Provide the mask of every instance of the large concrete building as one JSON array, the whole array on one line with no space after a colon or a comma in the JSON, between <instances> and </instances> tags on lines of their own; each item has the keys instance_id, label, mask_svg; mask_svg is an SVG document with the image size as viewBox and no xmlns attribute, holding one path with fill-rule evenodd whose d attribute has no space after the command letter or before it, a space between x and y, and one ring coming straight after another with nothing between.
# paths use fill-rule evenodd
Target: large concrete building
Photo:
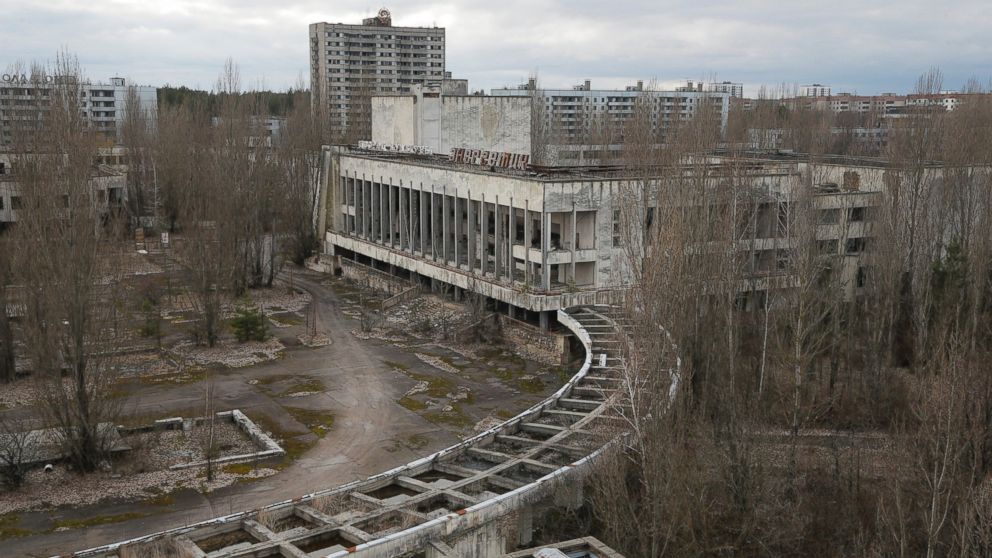
<instances>
[{"instance_id":1,"label":"large concrete building","mask_svg":"<svg viewBox=\"0 0 992 558\"><path fill-rule=\"evenodd\" d=\"M87 82L80 84L80 110L91 127L106 138L108 145L120 144L122 124L127 116L128 97L133 91L139 109L146 112L153 122L157 111L157 88L150 86L127 85L125 78L113 77L106 83L93 83ZM0 78L0 146L10 145L16 139L18 122L27 122L37 118L39 113L47 110L51 99L51 92L55 78L51 76L39 79L24 75L3 74Z\"/></svg>"},{"instance_id":2,"label":"large concrete building","mask_svg":"<svg viewBox=\"0 0 992 558\"><path fill-rule=\"evenodd\" d=\"M444 81L445 75L445 29L434 27L394 27L388 10L382 9L376 17L364 19L361 25L337 23L314 23L309 26L310 50L311 89L314 93L313 102L326 107L330 125L336 130L343 131L350 126L367 127L370 116L361 103L373 94L392 93L409 93L413 85Z\"/></svg>"},{"instance_id":3,"label":"large concrete building","mask_svg":"<svg viewBox=\"0 0 992 558\"><path fill-rule=\"evenodd\" d=\"M493 163L508 158L484 152L466 162L458 157L337 148L325 150L322 214L320 220L325 254L351 259L432 286L477 293L487 297L509 313L538 321L545 327L556 310L596 302L631 283L631 265L639 265L624 241L646 233L654 223L649 209L657 204L665 184L659 180L631 178L610 169L561 168L536 172L529 168L501 168ZM763 290L788 284L787 253L790 247L777 220L802 188L812 188L816 210L824 213L820 229L823 254L841 259L853 295L858 287L859 264L871 228L864 224L882 186L880 169L865 170L874 179L862 181L860 171L844 164L826 165L813 171L800 161L754 160L742 178L764 193L756 213L752 239L738 248L751 252L756 280L747 288ZM707 165L687 167L685 173L698 172L718 188L730 170L718 159ZM645 212L633 222L622 217L632 201ZM820 176L811 186L806 176Z\"/></svg>"}]
</instances>

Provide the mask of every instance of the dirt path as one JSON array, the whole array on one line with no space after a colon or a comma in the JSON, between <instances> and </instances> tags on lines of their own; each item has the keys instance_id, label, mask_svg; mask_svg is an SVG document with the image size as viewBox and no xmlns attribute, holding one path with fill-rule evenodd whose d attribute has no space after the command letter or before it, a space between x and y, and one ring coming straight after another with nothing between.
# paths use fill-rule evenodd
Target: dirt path
<instances>
[{"instance_id":1,"label":"dirt path","mask_svg":"<svg viewBox=\"0 0 992 558\"><path fill-rule=\"evenodd\" d=\"M383 471L456 442L459 437L395 403L415 382L382 364L385 359L403 362L415 361L411 354L378 342L362 341L350 334L356 323L339 311L340 301L332 290L321 286L314 276L296 274L295 282L314 296L320 328L333 339L330 347L288 350L286 357L276 362L219 374L216 378L219 407L243 409L250 415L267 414L277 417L280 404L260 394L247 380L272 374L309 376L321 380L327 391L293 400L293 406L327 409L335 414L334 428L299 459L278 474L252 483L240 483L205 495L189 489L174 495L174 501L163 507L145 503L100 504L81 509L56 512L56 517L81 519L122 514L150 515L120 522L3 541L0 545L3 556L49 556L117 541L287 499ZM189 384L156 391L154 396L145 396L134 407L139 414L167 414L171 410L194 407L202 398L201 386ZM22 514L22 525L43 530L53 517L48 511ZM414 437L424 441L413 449L403 441Z\"/></svg>"}]
</instances>

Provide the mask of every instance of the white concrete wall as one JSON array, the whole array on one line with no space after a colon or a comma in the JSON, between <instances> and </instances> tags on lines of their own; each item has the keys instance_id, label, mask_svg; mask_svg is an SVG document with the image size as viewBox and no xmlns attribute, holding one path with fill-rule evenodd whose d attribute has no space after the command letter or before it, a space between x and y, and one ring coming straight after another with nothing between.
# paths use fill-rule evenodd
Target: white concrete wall
<instances>
[{"instance_id":1,"label":"white concrete wall","mask_svg":"<svg viewBox=\"0 0 992 558\"><path fill-rule=\"evenodd\" d=\"M372 141L378 143L400 145L424 145L417 142L415 121L416 117L414 97L408 95L404 96L372 96Z\"/></svg>"},{"instance_id":2,"label":"white concrete wall","mask_svg":"<svg viewBox=\"0 0 992 558\"><path fill-rule=\"evenodd\" d=\"M447 154L455 147L522 154L531 154L531 114L529 98L512 98L469 96L455 96L425 97L421 88L415 88L415 94L406 96L375 96L372 100L372 141L385 144L427 146L439 154Z\"/></svg>"},{"instance_id":3,"label":"white concrete wall","mask_svg":"<svg viewBox=\"0 0 992 558\"><path fill-rule=\"evenodd\" d=\"M464 97L442 97L442 115L443 121L441 130L440 153L449 153L451 149L459 147L512 153L531 154L531 98L508 98L473 96Z\"/></svg>"}]
</instances>

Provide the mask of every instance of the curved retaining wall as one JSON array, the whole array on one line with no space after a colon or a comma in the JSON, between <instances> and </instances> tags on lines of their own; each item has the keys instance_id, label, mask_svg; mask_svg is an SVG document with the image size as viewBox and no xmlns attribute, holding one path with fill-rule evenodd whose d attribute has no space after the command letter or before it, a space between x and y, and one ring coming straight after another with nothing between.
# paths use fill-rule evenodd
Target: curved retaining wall
<instances>
[{"instance_id":1,"label":"curved retaining wall","mask_svg":"<svg viewBox=\"0 0 992 558\"><path fill-rule=\"evenodd\" d=\"M194 556L207 556L196 543L221 534L244 530L256 541L209 554L213 557L306 556L300 547L312 547L311 542L336 536L337 546L329 546L325 556L332 558L347 556L389 557L422 550L431 542L471 531L550 496L565 483L575 480L604 449L591 430L602 417L605 405L621 378L616 323L608 317L609 307L581 307L558 312L558 321L578 338L586 353L579 371L547 399L503 423L448 448L369 478L271 505L72 554L76 557L113 558L124 545L133 548L167 538ZM305 517L312 526L276 533L256 521L261 515ZM336 498L347 501L334 516L318 511L323 500ZM378 529L386 518L399 518L397 527ZM354 544L345 548L343 539Z\"/></svg>"}]
</instances>

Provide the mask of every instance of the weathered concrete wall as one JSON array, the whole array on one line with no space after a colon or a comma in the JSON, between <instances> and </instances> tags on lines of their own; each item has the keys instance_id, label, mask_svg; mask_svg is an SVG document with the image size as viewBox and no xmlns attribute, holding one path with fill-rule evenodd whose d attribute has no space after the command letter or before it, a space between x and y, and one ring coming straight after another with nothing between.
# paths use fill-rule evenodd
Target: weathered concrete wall
<instances>
[{"instance_id":1,"label":"weathered concrete wall","mask_svg":"<svg viewBox=\"0 0 992 558\"><path fill-rule=\"evenodd\" d=\"M416 113L415 98L409 94L402 96L373 96L371 101L372 109L372 141L377 143L401 145L424 145L417 142L415 125Z\"/></svg>"},{"instance_id":2,"label":"weathered concrete wall","mask_svg":"<svg viewBox=\"0 0 992 558\"><path fill-rule=\"evenodd\" d=\"M357 283L379 291L385 292L393 296L403 293L409 290L412 285L408 282L380 271L345 259L341 259L342 276Z\"/></svg>"},{"instance_id":3,"label":"weathered concrete wall","mask_svg":"<svg viewBox=\"0 0 992 558\"><path fill-rule=\"evenodd\" d=\"M505 316L501 318L504 337L520 351L526 357L548 365L555 366L567 364L569 355L569 347L568 336L560 333L552 332L543 332L538 328L526 323Z\"/></svg>"},{"instance_id":4,"label":"weathered concrete wall","mask_svg":"<svg viewBox=\"0 0 992 558\"><path fill-rule=\"evenodd\" d=\"M506 98L475 96L442 97L442 122L440 144L440 153L449 153L452 148L458 147L502 152L531 154L531 101L530 97L520 98Z\"/></svg>"},{"instance_id":5,"label":"weathered concrete wall","mask_svg":"<svg viewBox=\"0 0 992 558\"><path fill-rule=\"evenodd\" d=\"M531 98L514 98L467 96L424 96L423 91L415 88L415 94L400 96L373 96L372 101L372 141L385 144L429 146L436 154L447 154L455 147L524 154L531 154Z\"/></svg>"}]
</instances>

